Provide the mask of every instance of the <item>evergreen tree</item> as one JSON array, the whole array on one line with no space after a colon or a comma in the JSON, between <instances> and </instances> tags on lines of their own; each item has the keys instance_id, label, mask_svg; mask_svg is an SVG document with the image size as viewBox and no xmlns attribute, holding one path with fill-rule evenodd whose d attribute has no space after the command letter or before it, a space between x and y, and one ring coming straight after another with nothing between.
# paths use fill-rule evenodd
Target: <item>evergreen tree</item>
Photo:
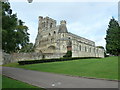
<instances>
[{"instance_id":1,"label":"evergreen tree","mask_svg":"<svg viewBox=\"0 0 120 90\"><path fill-rule=\"evenodd\" d=\"M26 31L28 31L28 27L24 25L24 22L23 21L18 19L17 16L17 14L13 14L12 11L12 9L10 7L10 3L8 2L2 2L2 50L3 48L4 52L9 53L16 52L20 50L20 47L24 47L29 41L29 33Z\"/></svg>"},{"instance_id":2,"label":"evergreen tree","mask_svg":"<svg viewBox=\"0 0 120 90\"><path fill-rule=\"evenodd\" d=\"M117 21L113 18L112 18L109 23L107 31L107 34L105 40L106 38L106 49L107 53L111 54L112 55L118 55L116 56L120 55L120 38L119 40L120 36L120 27L118 21Z\"/></svg>"}]
</instances>

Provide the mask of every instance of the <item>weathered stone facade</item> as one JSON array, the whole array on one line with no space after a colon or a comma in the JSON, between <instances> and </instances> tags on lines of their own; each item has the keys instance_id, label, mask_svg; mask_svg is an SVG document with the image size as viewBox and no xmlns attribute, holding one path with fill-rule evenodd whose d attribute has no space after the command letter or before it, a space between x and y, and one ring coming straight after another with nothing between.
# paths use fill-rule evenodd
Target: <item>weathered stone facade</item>
<instances>
[{"instance_id":1,"label":"weathered stone facade","mask_svg":"<svg viewBox=\"0 0 120 90\"><path fill-rule=\"evenodd\" d=\"M62 57L68 50L71 50L72 52L72 57L104 57L104 50L100 48L98 48L95 46L95 42L82 37L76 35L69 32L68 31L66 25L66 21L64 20L63 19L60 23L60 25L56 25L56 20L53 19L48 17L43 18L41 15L39 18L38 30L38 34L36 38L35 47L35 52L42 53L46 55L47 55L48 58L50 54L55 55L56 55L57 53L58 57Z\"/></svg>"}]
</instances>

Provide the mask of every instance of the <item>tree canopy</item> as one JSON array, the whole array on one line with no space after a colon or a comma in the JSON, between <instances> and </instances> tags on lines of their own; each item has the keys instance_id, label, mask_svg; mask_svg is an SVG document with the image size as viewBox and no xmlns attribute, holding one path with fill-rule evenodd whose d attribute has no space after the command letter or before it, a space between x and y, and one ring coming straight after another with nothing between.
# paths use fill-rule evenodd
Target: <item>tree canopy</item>
<instances>
[{"instance_id":1,"label":"tree canopy","mask_svg":"<svg viewBox=\"0 0 120 90\"><path fill-rule=\"evenodd\" d=\"M34 47L33 43L29 43L27 44L21 48L20 52L33 52L34 51Z\"/></svg>"},{"instance_id":2,"label":"tree canopy","mask_svg":"<svg viewBox=\"0 0 120 90\"><path fill-rule=\"evenodd\" d=\"M104 47L102 46L95 46L98 48L104 49Z\"/></svg>"},{"instance_id":3,"label":"tree canopy","mask_svg":"<svg viewBox=\"0 0 120 90\"><path fill-rule=\"evenodd\" d=\"M106 49L107 53L111 54L112 55L120 55L120 38L119 40L120 36L120 27L118 21L113 18L112 18L109 23L108 28L106 33L107 33L105 40L106 40Z\"/></svg>"},{"instance_id":4,"label":"tree canopy","mask_svg":"<svg viewBox=\"0 0 120 90\"><path fill-rule=\"evenodd\" d=\"M21 48L26 46L29 42L29 38L28 27L23 24L25 23L21 20L17 18L17 14L13 14L12 11L11 6L10 8L10 3L8 2L2 2L2 50L3 48L4 52L9 53L16 52L20 50Z\"/></svg>"}]
</instances>

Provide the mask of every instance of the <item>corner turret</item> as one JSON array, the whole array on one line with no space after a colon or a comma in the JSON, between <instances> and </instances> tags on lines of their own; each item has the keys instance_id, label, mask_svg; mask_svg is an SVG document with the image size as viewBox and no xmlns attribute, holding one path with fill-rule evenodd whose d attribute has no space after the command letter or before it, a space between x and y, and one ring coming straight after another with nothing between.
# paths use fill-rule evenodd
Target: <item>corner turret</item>
<instances>
[{"instance_id":1,"label":"corner turret","mask_svg":"<svg viewBox=\"0 0 120 90\"><path fill-rule=\"evenodd\" d=\"M66 21L65 20L62 20L61 22L60 20L60 24L58 33L68 33L66 25Z\"/></svg>"}]
</instances>

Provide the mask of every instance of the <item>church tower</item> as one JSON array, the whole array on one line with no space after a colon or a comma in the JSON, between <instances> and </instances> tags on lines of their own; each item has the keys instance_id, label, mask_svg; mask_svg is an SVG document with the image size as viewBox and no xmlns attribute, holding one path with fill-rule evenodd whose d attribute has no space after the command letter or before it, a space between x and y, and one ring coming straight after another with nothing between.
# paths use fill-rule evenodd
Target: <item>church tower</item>
<instances>
[{"instance_id":1,"label":"church tower","mask_svg":"<svg viewBox=\"0 0 120 90\"><path fill-rule=\"evenodd\" d=\"M53 18L39 16L38 20L39 18L38 23L38 33L35 43L35 47L36 49L41 47L41 45L44 46L41 44L46 43L48 42L45 42L49 40L47 39L50 39L50 34L49 32L52 32L52 29L56 27L56 20L52 19ZM39 50L38 49L38 51L39 51ZM49 37L49 38L48 38L48 37Z\"/></svg>"},{"instance_id":2,"label":"church tower","mask_svg":"<svg viewBox=\"0 0 120 90\"><path fill-rule=\"evenodd\" d=\"M39 32L42 32L43 30L43 32L51 29L52 28L56 27L56 20L53 19L48 17L43 18L42 16L39 16L38 29Z\"/></svg>"}]
</instances>

